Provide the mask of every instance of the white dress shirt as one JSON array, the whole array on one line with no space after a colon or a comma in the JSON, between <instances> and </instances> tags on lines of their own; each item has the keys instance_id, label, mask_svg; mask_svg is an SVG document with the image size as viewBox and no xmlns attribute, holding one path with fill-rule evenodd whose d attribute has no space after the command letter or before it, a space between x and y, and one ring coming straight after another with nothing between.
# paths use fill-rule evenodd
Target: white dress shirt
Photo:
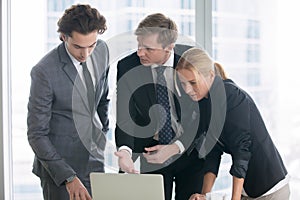
<instances>
[{"instance_id":1,"label":"white dress shirt","mask_svg":"<svg viewBox=\"0 0 300 200\"><path fill-rule=\"evenodd\" d=\"M85 87L86 87L85 82L84 76L83 74L82 67L81 63L72 56L69 52L65 43L65 48L75 67ZM95 75L92 63L90 57L88 57L86 61L87 67L91 75L93 84L94 86L94 90L95 88Z\"/></svg>"},{"instance_id":2,"label":"white dress shirt","mask_svg":"<svg viewBox=\"0 0 300 200\"><path fill-rule=\"evenodd\" d=\"M176 113L175 104L173 94L175 92L174 83L174 75L175 71L173 67L174 61L174 52L171 52L169 59L162 65L167 67L165 71L164 70L164 75L167 83L167 87L169 88L168 92L169 100L171 108L171 121L172 127L176 135L176 137L178 137L183 133L183 129L181 125L178 121L179 121L178 117ZM155 64L151 66L152 75L155 84L157 81L157 71L154 69L160 65ZM182 153L185 149L182 143L178 140L174 142L179 148L180 152L178 153ZM132 155L132 151L129 147L125 146L122 146L118 149L121 150L123 149L126 150ZM156 137L157 140L157 136L153 136Z\"/></svg>"}]
</instances>

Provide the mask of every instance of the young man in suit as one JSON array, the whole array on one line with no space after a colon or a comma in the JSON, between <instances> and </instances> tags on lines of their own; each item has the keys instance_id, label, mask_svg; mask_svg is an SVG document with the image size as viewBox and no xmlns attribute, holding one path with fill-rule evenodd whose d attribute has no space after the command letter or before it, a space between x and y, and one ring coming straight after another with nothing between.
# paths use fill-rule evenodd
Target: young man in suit
<instances>
[{"instance_id":1,"label":"young man in suit","mask_svg":"<svg viewBox=\"0 0 300 200\"><path fill-rule=\"evenodd\" d=\"M175 200L187 200L194 191L199 191L202 185L202 180L203 176L201 171L203 160L198 159L198 153L195 149L188 153L186 151L194 137L190 134L186 139L181 123L181 110L183 106L174 91L175 86L174 81L174 69L182 53L191 47L189 46L175 44L178 36L177 27L174 21L160 13L156 13L148 16L141 22L135 32L138 44L138 50L132 54L119 61L117 67L117 121L115 134L118 151L115 153L118 158L120 169L128 173L139 173L139 170L135 169L133 160L140 155L142 173L151 173L162 174L164 178L165 200L171 200L174 181L176 186L175 191ZM156 109L158 103L161 107ZM166 86L169 90L165 90Z\"/></svg>"},{"instance_id":2,"label":"young man in suit","mask_svg":"<svg viewBox=\"0 0 300 200\"><path fill-rule=\"evenodd\" d=\"M91 193L89 174L94 171L104 172L104 158L103 153L106 141L105 134L108 130L108 88L107 79L109 67L108 62L108 49L104 41L98 40L97 36L106 30L106 19L96 9L89 6L77 4L68 8L58 22L58 30L62 43L41 59L33 68L31 72L31 86L28 107L28 140L35 154L33 166L33 173L40 177L44 200L59 200L76 199L91 200Z\"/></svg>"}]
</instances>

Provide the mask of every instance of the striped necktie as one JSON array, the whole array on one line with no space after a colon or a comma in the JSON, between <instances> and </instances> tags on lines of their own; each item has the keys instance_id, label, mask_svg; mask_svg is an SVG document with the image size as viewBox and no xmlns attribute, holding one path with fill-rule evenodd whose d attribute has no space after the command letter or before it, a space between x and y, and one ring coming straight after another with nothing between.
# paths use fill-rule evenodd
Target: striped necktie
<instances>
[{"instance_id":1,"label":"striped necktie","mask_svg":"<svg viewBox=\"0 0 300 200\"><path fill-rule=\"evenodd\" d=\"M171 110L169 99L167 87L166 80L164 76L164 72L166 68L165 66L160 66L156 68L157 74L156 94L158 105L159 103L162 107L159 111L159 128L160 126L159 135L159 143L162 144L169 144L172 139L173 139L175 134L174 133L172 129L171 122L171 117L170 108ZM165 122L164 124L162 123Z\"/></svg>"}]
</instances>

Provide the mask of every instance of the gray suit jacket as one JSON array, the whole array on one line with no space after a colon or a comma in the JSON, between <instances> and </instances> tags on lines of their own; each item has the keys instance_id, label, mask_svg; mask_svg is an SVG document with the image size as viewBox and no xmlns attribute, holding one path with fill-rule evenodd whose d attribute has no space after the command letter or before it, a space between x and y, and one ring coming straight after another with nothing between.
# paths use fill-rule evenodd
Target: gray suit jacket
<instances>
[{"instance_id":1,"label":"gray suit jacket","mask_svg":"<svg viewBox=\"0 0 300 200\"><path fill-rule=\"evenodd\" d=\"M33 166L33 173L42 178L52 178L58 186L64 183L67 178L76 173L80 179L88 179L90 171L99 171L103 170L103 165L104 157L103 153L106 141L105 134L108 129L108 108L109 100L107 99L108 91L108 85L109 55L107 46L104 41L98 40L97 44L91 56L91 60L93 64L96 80L96 89L95 106L93 110L90 110L86 94L86 90L75 67L66 51L64 42L51 51L34 66L31 72L31 86L28 107L28 116L27 120L28 128L28 140L35 154L35 158ZM97 163L91 164L92 160Z\"/></svg>"}]
</instances>

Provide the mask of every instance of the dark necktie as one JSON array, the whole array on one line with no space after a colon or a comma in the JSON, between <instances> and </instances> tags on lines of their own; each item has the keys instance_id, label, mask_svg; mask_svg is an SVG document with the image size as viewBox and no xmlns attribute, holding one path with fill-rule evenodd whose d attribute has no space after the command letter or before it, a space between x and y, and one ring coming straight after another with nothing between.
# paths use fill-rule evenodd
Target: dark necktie
<instances>
[{"instance_id":1,"label":"dark necktie","mask_svg":"<svg viewBox=\"0 0 300 200\"><path fill-rule=\"evenodd\" d=\"M88 99L91 112L92 112L94 107L95 95L94 86L92 81L91 74L90 74L86 64L86 62L82 62L84 63L81 63L83 71L84 79L85 79L85 83L87 91L87 95Z\"/></svg>"},{"instance_id":2,"label":"dark necktie","mask_svg":"<svg viewBox=\"0 0 300 200\"><path fill-rule=\"evenodd\" d=\"M157 101L163 108L159 110L159 118L160 116L159 123L160 130L159 133L159 143L162 144L169 144L172 139L173 139L174 135L174 133L172 129L171 122L170 104L169 100L167 87L166 80L163 73L166 68L167 67L161 66L156 68L157 74L157 80L156 91ZM164 120L165 122L166 123L162 124ZM165 112L162 111L164 110Z\"/></svg>"}]
</instances>

